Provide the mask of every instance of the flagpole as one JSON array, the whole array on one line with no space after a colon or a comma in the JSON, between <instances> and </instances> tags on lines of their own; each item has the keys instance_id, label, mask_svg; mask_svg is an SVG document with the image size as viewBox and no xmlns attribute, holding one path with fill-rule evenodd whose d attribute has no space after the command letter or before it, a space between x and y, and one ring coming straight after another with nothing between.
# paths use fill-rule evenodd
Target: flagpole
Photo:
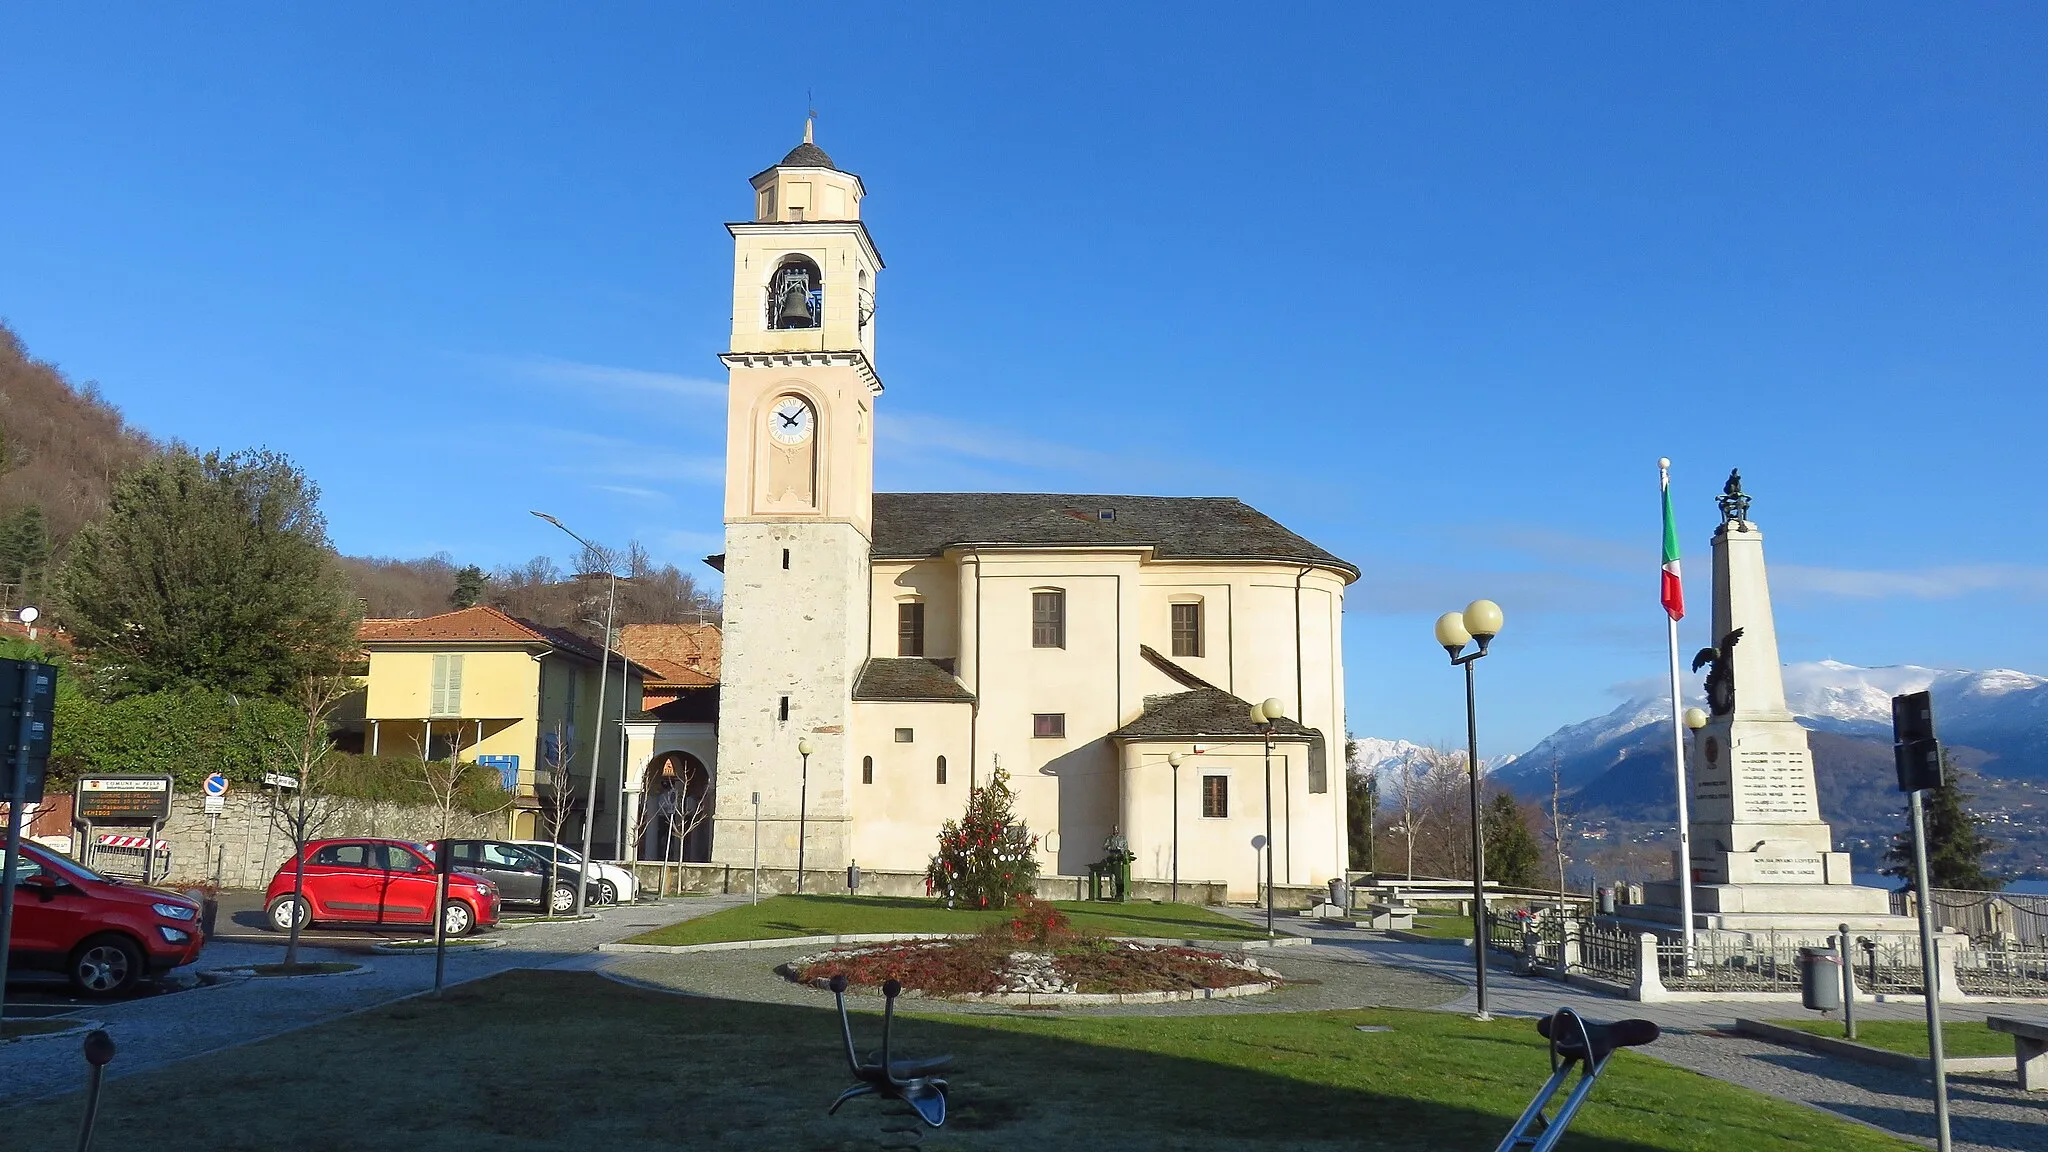
<instances>
[{"instance_id":1,"label":"flagpole","mask_svg":"<svg viewBox=\"0 0 2048 1152\"><path fill-rule=\"evenodd\" d=\"M1683 720L1678 618L1666 610L1671 698L1671 717L1677 804L1678 852L1676 872L1680 897L1683 972L1689 975L1694 969L1694 908L1690 845L1687 778L1685 768L1685 730ZM1660 483L1667 519L1670 514L1669 491L1669 458L1659 460Z\"/></svg>"}]
</instances>

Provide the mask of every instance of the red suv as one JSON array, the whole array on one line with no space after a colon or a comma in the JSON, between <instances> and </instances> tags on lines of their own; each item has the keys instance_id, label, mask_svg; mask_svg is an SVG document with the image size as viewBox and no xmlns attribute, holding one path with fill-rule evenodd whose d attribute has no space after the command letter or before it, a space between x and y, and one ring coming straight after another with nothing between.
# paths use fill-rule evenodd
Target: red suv
<instances>
[{"instance_id":1,"label":"red suv","mask_svg":"<svg viewBox=\"0 0 2048 1152\"><path fill-rule=\"evenodd\" d=\"M305 846L303 902L295 904L296 856L286 858L266 890L266 926L275 931L289 931L295 914L301 925L317 922L431 927L438 878L431 849L414 842L373 837L313 840ZM494 884L457 871L448 875L446 899L442 907L444 930L448 936L463 936L477 927L495 925L499 919L499 896Z\"/></svg>"},{"instance_id":2,"label":"red suv","mask_svg":"<svg viewBox=\"0 0 2048 1152\"><path fill-rule=\"evenodd\" d=\"M42 846L24 842L17 869L15 912L9 954L9 964L64 972L77 992L92 996L112 996L132 990L141 981L197 961L203 942L199 906L183 896L106 877ZM0 863L4 863L4 845L0 845Z\"/></svg>"}]
</instances>

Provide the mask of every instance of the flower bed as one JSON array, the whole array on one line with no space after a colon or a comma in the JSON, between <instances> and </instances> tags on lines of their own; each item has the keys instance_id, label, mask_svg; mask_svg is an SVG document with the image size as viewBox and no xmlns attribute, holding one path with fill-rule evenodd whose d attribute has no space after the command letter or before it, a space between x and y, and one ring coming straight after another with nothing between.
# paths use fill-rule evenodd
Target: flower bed
<instances>
[{"instance_id":1,"label":"flower bed","mask_svg":"<svg viewBox=\"0 0 2048 1152\"><path fill-rule=\"evenodd\" d=\"M1242 957L1184 947L1084 938L1058 945L1048 952L1023 949L987 934L966 939L913 941L838 949L793 960L779 969L794 981L821 987L836 975L845 975L854 988L874 988L891 979L899 980L908 992L937 997L1035 993L1122 994L1211 990L1274 982L1279 976Z\"/></svg>"}]
</instances>

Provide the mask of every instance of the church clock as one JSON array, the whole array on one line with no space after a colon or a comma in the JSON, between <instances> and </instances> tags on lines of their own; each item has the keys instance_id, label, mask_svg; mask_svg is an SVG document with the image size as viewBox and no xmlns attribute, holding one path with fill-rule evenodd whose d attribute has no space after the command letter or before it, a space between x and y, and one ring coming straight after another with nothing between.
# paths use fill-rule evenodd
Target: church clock
<instances>
[{"instance_id":1,"label":"church clock","mask_svg":"<svg viewBox=\"0 0 2048 1152\"><path fill-rule=\"evenodd\" d=\"M783 445L796 445L804 443L811 437L815 421L811 408L803 399L795 396L785 396L774 405L769 414L769 433L774 440Z\"/></svg>"}]
</instances>

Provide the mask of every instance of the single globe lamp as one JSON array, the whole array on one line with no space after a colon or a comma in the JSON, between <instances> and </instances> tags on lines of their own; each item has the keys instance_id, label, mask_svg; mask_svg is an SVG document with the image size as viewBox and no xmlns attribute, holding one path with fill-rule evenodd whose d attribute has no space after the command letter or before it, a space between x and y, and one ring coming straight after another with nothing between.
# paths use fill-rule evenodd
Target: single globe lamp
<instances>
[{"instance_id":1,"label":"single globe lamp","mask_svg":"<svg viewBox=\"0 0 2048 1152\"><path fill-rule=\"evenodd\" d=\"M1709 718L1705 711L1697 707L1691 707L1684 710L1683 715L1684 725L1695 732L1705 727Z\"/></svg>"},{"instance_id":2,"label":"single globe lamp","mask_svg":"<svg viewBox=\"0 0 2048 1152\"><path fill-rule=\"evenodd\" d=\"M1167 758L1170 767L1177 769L1183 761L1182 753L1177 752L1170 752Z\"/></svg>"},{"instance_id":3,"label":"single globe lamp","mask_svg":"<svg viewBox=\"0 0 2048 1152\"><path fill-rule=\"evenodd\" d=\"M1286 717L1285 704L1278 698L1267 698L1260 706L1269 724Z\"/></svg>"},{"instance_id":4,"label":"single globe lamp","mask_svg":"<svg viewBox=\"0 0 2048 1152\"><path fill-rule=\"evenodd\" d=\"M800 755L806 757L813 753L813 747L808 738L800 738L797 747Z\"/></svg>"},{"instance_id":5,"label":"single globe lamp","mask_svg":"<svg viewBox=\"0 0 2048 1152\"><path fill-rule=\"evenodd\" d=\"M1435 627L1435 636L1438 643L1454 658L1471 642L1472 636L1466 626L1462 613L1450 612L1442 615L1437 621Z\"/></svg>"},{"instance_id":6,"label":"single globe lamp","mask_svg":"<svg viewBox=\"0 0 2048 1152\"><path fill-rule=\"evenodd\" d=\"M1503 613L1497 604L1489 600L1479 599L1470 603L1462 614L1464 627L1478 643L1482 651L1501 630L1504 620Z\"/></svg>"}]
</instances>

